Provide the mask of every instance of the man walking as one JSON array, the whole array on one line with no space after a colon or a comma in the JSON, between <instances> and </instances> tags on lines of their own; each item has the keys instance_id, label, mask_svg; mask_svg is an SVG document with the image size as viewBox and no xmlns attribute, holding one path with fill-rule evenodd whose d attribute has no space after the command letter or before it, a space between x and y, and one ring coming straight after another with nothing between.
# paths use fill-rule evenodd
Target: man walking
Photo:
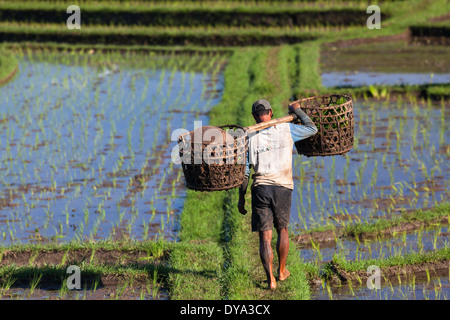
<instances>
[{"instance_id":1,"label":"man walking","mask_svg":"<svg viewBox=\"0 0 450 320\"><path fill-rule=\"evenodd\" d=\"M267 276L268 289L276 290L276 280L273 274L272 266L273 262L273 254L271 244L273 226L277 232L277 241L276 248L279 261L278 280L282 281L289 277L290 273L286 268L286 263L289 247L288 225L290 217L291 197L293 188L292 169L292 152L294 143L307 138L317 133L317 128L308 116L297 105L289 106L289 112L296 114L301 124L284 123L261 130L249 136L246 173L244 181L239 190L239 199L238 208L240 213L246 214L245 205L245 195L250 173L250 165L254 168L253 182L251 189L252 212L251 223L253 232L259 232L259 245L260 257ZM252 115L257 123L265 122L271 120L273 115L271 104L267 100L261 99L254 102L252 106Z\"/></svg>"}]
</instances>

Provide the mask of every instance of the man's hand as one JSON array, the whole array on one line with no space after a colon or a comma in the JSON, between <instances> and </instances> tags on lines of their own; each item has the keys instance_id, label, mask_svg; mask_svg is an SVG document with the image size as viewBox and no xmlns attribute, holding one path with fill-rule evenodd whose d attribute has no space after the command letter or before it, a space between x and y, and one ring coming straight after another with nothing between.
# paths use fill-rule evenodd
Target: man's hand
<instances>
[{"instance_id":1,"label":"man's hand","mask_svg":"<svg viewBox=\"0 0 450 320\"><path fill-rule=\"evenodd\" d=\"M241 214L245 215L247 212L247 210L245 208L245 198L244 196L240 196L239 198L238 205L238 209Z\"/></svg>"},{"instance_id":2,"label":"man's hand","mask_svg":"<svg viewBox=\"0 0 450 320\"><path fill-rule=\"evenodd\" d=\"M245 209L245 195L248 184L248 180L249 180L248 176L245 176L242 184L239 189L239 196L238 209L241 214L245 215L247 212Z\"/></svg>"},{"instance_id":3,"label":"man's hand","mask_svg":"<svg viewBox=\"0 0 450 320\"><path fill-rule=\"evenodd\" d=\"M288 109L289 109L289 113L295 113L295 111L294 110L301 107L300 106L297 102L293 102L295 103L289 104Z\"/></svg>"}]
</instances>

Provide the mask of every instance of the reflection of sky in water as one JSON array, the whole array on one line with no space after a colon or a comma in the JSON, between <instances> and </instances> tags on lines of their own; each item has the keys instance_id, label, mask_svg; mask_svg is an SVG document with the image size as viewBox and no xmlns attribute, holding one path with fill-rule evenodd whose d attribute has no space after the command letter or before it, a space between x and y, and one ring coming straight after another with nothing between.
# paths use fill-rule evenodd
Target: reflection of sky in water
<instances>
[{"instance_id":1,"label":"reflection of sky in water","mask_svg":"<svg viewBox=\"0 0 450 320\"><path fill-rule=\"evenodd\" d=\"M100 70L84 66L29 62L25 59L20 62L20 73L13 81L0 88L2 103L0 107L1 117L9 119L5 126L0 123L0 148L1 152L0 175L0 198L8 196L10 187L15 190L12 206L0 208L0 233L4 242L10 241L10 234L19 239L27 239L37 228L43 237L61 235L64 239L81 238L95 234L95 238L104 239L111 235L112 227L116 228L116 237L122 232L132 234L131 238L143 237L145 224L149 226L148 237L161 232L161 224L166 227L160 236L174 239L177 226L176 215L182 208L185 188L177 188L172 195L172 181L178 187L182 185L181 166L171 166L171 152L175 144L169 135L176 128L192 129L194 120L200 120L207 125L208 117L203 113L219 102L222 85L221 74L213 77L206 73L150 68L146 69L116 68ZM151 177L144 182L145 190L137 188L127 190L127 186L144 168ZM25 184L35 190L16 190Z\"/></svg>"},{"instance_id":2,"label":"reflection of sky in water","mask_svg":"<svg viewBox=\"0 0 450 320\"><path fill-rule=\"evenodd\" d=\"M383 282L378 290L368 288L364 282L363 285L353 284L353 294L348 288L348 286L343 286L339 288L333 288L331 291L332 299L335 300L448 300L450 297L450 282L448 276L435 277L431 277L429 282L426 280L414 280L411 275L406 279L402 280L401 284L395 281L391 281L391 284ZM312 300L329 300L330 296L327 289L322 288L312 292Z\"/></svg>"},{"instance_id":3,"label":"reflection of sky in water","mask_svg":"<svg viewBox=\"0 0 450 320\"><path fill-rule=\"evenodd\" d=\"M294 155L293 161L294 188L290 219L302 229L333 224L369 221L373 219L397 214L402 208L409 209L433 206L436 202L449 201L448 186L450 178L448 147L450 135L447 124L448 112L444 107L422 106L415 107L409 104L365 103L359 101L354 103L355 131L355 145L345 156L309 157Z\"/></svg>"},{"instance_id":4,"label":"reflection of sky in water","mask_svg":"<svg viewBox=\"0 0 450 320\"><path fill-rule=\"evenodd\" d=\"M408 85L433 84L450 83L450 73L442 74L418 73L392 73L370 72L325 72L321 74L323 86L328 87L351 86L382 85L399 85L403 84Z\"/></svg>"}]
</instances>

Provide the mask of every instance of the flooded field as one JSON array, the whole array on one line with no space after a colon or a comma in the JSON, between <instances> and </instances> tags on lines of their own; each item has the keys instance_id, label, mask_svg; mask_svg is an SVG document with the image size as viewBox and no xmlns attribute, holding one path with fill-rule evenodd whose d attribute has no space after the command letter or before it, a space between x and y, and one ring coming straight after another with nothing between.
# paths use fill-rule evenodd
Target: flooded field
<instances>
[{"instance_id":1,"label":"flooded field","mask_svg":"<svg viewBox=\"0 0 450 320\"><path fill-rule=\"evenodd\" d=\"M443 202L449 202L450 164L450 132L447 124L450 114L450 106L446 103L434 104L400 100L396 102L373 102L358 101L354 104L355 122L355 141L354 148L344 156L328 157L294 157L295 188L291 210L291 219L297 227L296 233L300 234L312 228L325 227L337 228L358 223L369 223L385 219L391 219L416 209L431 208ZM444 222L418 228L414 231L404 231L373 239L339 238L323 243L312 243L299 246L301 260L320 266L332 260L335 255L343 257L348 261L357 261L404 256L405 254L430 252L449 247L449 225ZM378 299L371 290L367 291L363 290L355 295L359 298ZM395 299L396 292L390 289L382 292L382 298Z\"/></svg>"},{"instance_id":2,"label":"flooded field","mask_svg":"<svg viewBox=\"0 0 450 320\"><path fill-rule=\"evenodd\" d=\"M422 229L414 232L404 232L394 237L381 237L375 240L359 239L351 239L339 238L336 242L332 243L322 244L318 243L314 247L300 249L300 256L306 261L313 261L319 263L330 262L335 254L343 256L348 260L365 260L379 258L387 258L393 256L399 256L411 253L422 253L449 247L449 238L450 234L448 225L442 225Z\"/></svg>"},{"instance_id":3,"label":"flooded field","mask_svg":"<svg viewBox=\"0 0 450 320\"><path fill-rule=\"evenodd\" d=\"M429 46L413 45L406 42L396 41L370 44L365 44L343 47L330 47L322 51L321 56L322 84L326 87L376 85L392 85L437 84L450 82L450 49L446 46Z\"/></svg>"},{"instance_id":4,"label":"flooded field","mask_svg":"<svg viewBox=\"0 0 450 320\"><path fill-rule=\"evenodd\" d=\"M431 207L441 202L448 201L449 197L450 168L449 164L450 152L450 133L447 122L450 117L450 106L445 103L438 105L404 102L371 102L357 101L354 105L355 127L355 139L353 149L344 156L324 157L308 157L298 156L294 157L294 182L296 186L293 194L292 213L291 218L300 229L330 225L336 226L348 223L372 221L377 219L393 217L403 210L410 210Z\"/></svg>"},{"instance_id":5,"label":"flooded field","mask_svg":"<svg viewBox=\"0 0 450 320\"><path fill-rule=\"evenodd\" d=\"M171 161L171 152L176 143L172 141L171 132L177 128L191 128L195 119L208 123L207 111L221 99L223 57L198 55L174 57L151 55L122 57L118 54L113 56L53 54L26 54L21 57L19 75L7 85L0 87L1 102L0 111L0 237L4 243L83 239L177 239L177 218L182 208L185 191L180 166L175 167Z\"/></svg>"},{"instance_id":6,"label":"flooded field","mask_svg":"<svg viewBox=\"0 0 450 320\"><path fill-rule=\"evenodd\" d=\"M37 288L33 290L29 289L30 286L22 288L14 287L0 292L0 298L3 300L168 300L169 296L167 292L163 290L155 290L151 285L145 286L130 287L128 284L124 283L116 288L110 288L100 287L95 289L89 288L90 289L70 290L63 285L59 288Z\"/></svg>"},{"instance_id":7,"label":"flooded field","mask_svg":"<svg viewBox=\"0 0 450 320\"><path fill-rule=\"evenodd\" d=\"M364 283L363 285L355 284L351 287L346 285L338 288L326 289L326 285L313 294L312 299L319 300L406 300L448 300L450 297L450 279L448 275L439 277L431 277L428 279L422 279L418 280L413 277L403 281L387 282L382 285L379 289L369 289Z\"/></svg>"},{"instance_id":8,"label":"flooded field","mask_svg":"<svg viewBox=\"0 0 450 320\"><path fill-rule=\"evenodd\" d=\"M394 218L418 209L432 208L450 200L450 132L447 127L450 116L450 105L446 102L435 103L417 100L414 96L405 95L396 100L370 101L361 98L354 102L355 130L354 148L345 155L332 157L294 157L294 181L296 185L291 210L291 219L296 233L300 234L312 228L328 227L333 230L357 223L368 223ZM322 84L327 87L375 85L450 83L450 50L444 46L418 46L400 42L387 42L341 47L331 47L321 53ZM399 257L409 254L432 252L449 247L449 223L435 223L430 225L375 238L338 237L322 243L312 241L308 244L299 246L301 260L320 267L338 257L354 262ZM418 274L394 283L391 279L386 279L379 290L369 289L365 283L344 283L340 286L324 283L313 291L313 299L356 299L385 300L408 299L448 299L450 295L449 268L432 277Z\"/></svg>"}]
</instances>

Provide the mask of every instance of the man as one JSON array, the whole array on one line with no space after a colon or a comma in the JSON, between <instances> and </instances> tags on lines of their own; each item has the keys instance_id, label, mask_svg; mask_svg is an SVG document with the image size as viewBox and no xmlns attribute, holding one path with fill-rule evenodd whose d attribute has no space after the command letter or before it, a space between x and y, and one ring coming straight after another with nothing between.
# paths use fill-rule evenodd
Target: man
<instances>
[{"instance_id":1,"label":"man","mask_svg":"<svg viewBox=\"0 0 450 320\"><path fill-rule=\"evenodd\" d=\"M272 272L273 254L271 246L272 230L274 225L278 235L276 248L279 261L278 280L282 281L289 277L290 273L286 268L286 261L289 249L288 223L290 218L291 196L293 188L292 167L292 151L294 143L300 140L305 139L317 133L317 128L308 116L300 109L298 104L289 105L289 112L297 115L301 125L290 123L279 124L259 131L249 137L246 172L244 181L239 190L239 199L238 208L240 213L246 214L245 205L245 195L249 179L250 165L254 168L253 182L251 189L252 212L251 223L253 232L259 232L259 243L260 257L267 276L268 289L276 290L276 280ZM270 103L266 100L260 98L252 106L252 115L257 123L265 122L272 119L273 113Z\"/></svg>"}]
</instances>

